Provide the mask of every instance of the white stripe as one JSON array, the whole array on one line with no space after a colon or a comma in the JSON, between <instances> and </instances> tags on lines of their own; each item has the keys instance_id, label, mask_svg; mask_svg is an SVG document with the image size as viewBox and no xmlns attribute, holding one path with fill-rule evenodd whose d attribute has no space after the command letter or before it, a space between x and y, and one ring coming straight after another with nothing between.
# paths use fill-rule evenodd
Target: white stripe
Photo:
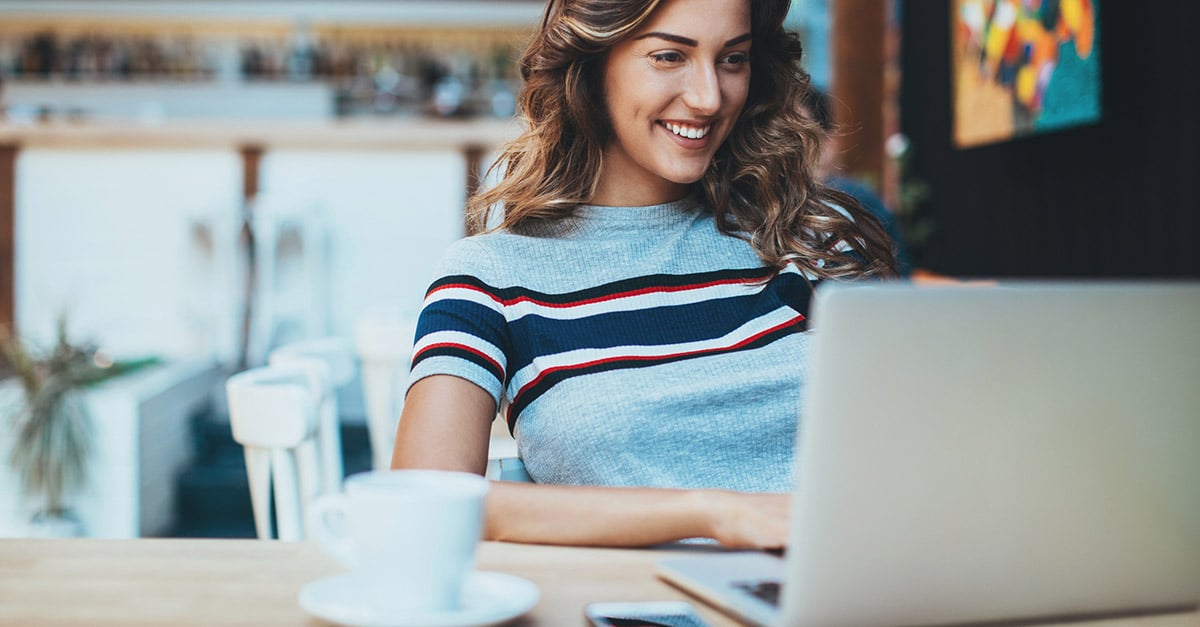
<instances>
[{"instance_id":1,"label":"white stripe","mask_svg":"<svg viewBox=\"0 0 1200 627\"><path fill-rule=\"evenodd\" d=\"M756 281L745 283L735 283L672 291L657 291L585 304L555 307L523 300L503 308L507 318L511 322L528 315L535 315L556 320L572 320L600 314L691 304L711 300L750 295L762 292L767 284ZM473 289L459 288L446 288L430 294L426 301L426 306L433 302L451 299L468 301L499 310L501 305L485 294ZM782 273L791 273L786 267Z\"/></svg>"},{"instance_id":2,"label":"white stripe","mask_svg":"<svg viewBox=\"0 0 1200 627\"><path fill-rule=\"evenodd\" d=\"M423 303L426 308L432 303L447 300L463 300L481 305L498 312L502 312L502 305L487 294L477 289L453 287L439 289L428 295Z\"/></svg>"},{"instance_id":3,"label":"white stripe","mask_svg":"<svg viewBox=\"0 0 1200 627\"><path fill-rule=\"evenodd\" d=\"M427 347L435 344L448 343L467 346L490 357L504 368L506 364L506 359L502 351L494 345L473 334L456 331L440 331L424 335L414 346L414 355L418 354Z\"/></svg>"},{"instance_id":4,"label":"white stripe","mask_svg":"<svg viewBox=\"0 0 1200 627\"><path fill-rule=\"evenodd\" d=\"M511 377L509 389L515 391L514 397L540 374L546 370L616 357L656 357L724 348L734 345L771 328L796 319L799 315L794 309L784 306L769 313L753 319L723 336L705 340L672 344L650 345L631 345L602 348L579 349L555 354L535 357L532 363L524 367Z\"/></svg>"}]
</instances>

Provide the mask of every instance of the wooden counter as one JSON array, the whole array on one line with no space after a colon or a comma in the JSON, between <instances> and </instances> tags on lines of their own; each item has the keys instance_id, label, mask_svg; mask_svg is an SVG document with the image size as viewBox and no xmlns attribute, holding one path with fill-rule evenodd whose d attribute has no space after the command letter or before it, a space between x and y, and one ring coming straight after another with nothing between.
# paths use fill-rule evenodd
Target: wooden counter
<instances>
[{"instance_id":1,"label":"wooden counter","mask_svg":"<svg viewBox=\"0 0 1200 627\"><path fill-rule=\"evenodd\" d=\"M337 565L314 544L247 540L0 540L0 625L327 625L324 621L307 615L298 605L297 594L310 581L339 572ZM542 596L533 611L511 623L516 627L583 625L583 609L589 602L690 600L715 627L733 627L736 621L654 577L655 561L679 555L679 551L601 549L540 546L485 542L478 548L478 569L511 573L537 584ZM1200 613L1185 613L1112 619L1085 623L1098 627L1194 627L1200 624Z\"/></svg>"}]
</instances>

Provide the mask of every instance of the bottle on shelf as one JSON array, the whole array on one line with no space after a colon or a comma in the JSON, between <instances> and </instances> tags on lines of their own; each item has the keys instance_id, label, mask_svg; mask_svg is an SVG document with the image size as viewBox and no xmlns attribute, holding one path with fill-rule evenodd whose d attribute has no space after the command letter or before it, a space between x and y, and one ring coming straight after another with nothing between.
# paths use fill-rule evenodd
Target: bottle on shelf
<instances>
[{"instance_id":1,"label":"bottle on shelf","mask_svg":"<svg viewBox=\"0 0 1200 627\"><path fill-rule=\"evenodd\" d=\"M333 87L334 109L338 116L417 114L444 116L512 116L519 83L516 70L517 37L478 37L473 33L396 32L379 34L315 28L300 21L287 34L198 34L184 30L156 33L110 31L58 32L43 29L32 32L0 34L0 75L15 81L88 82L218 81L222 83L321 82Z\"/></svg>"}]
</instances>

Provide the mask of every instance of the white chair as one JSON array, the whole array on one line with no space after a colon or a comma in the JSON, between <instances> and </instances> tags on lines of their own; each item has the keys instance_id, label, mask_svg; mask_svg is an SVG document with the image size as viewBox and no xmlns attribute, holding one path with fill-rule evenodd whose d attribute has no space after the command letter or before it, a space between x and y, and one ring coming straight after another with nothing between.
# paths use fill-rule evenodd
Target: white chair
<instances>
[{"instance_id":1,"label":"white chair","mask_svg":"<svg viewBox=\"0 0 1200 627\"><path fill-rule=\"evenodd\" d=\"M292 201L273 194L261 194L236 208L205 212L192 217L192 274L210 288L197 291L204 296L194 305L199 330L212 338L208 342L222 363L243 367L263 365L271 349L294 338L319 337L329 332L331 314L329 306L329 219L323 203L314 199ZM254 241L254 256L249 255L249 242Z\"/></svg>"},{"instance_id":2,"label":"white chair","mask_svg":"<svg viewBox=\"0 0 1200 627\"><path fill-rule=\"evenodd\" d=\"M252 369L232 376L225 382L233 438L243 446L257 535L261 539L273 538L271 496L273 491L279 540L298 541L304 538L303 520L309 503L319 492L319 461L316 442L318 415L317 390L326 384L319 378L328 377L319 361L309 366L271 366Z\"/></svg>"},{"instance_id":3,"label":"white chair","mask_svg":"<svg viewBox=\"0 0 1200 627\"><path fill-rule=\"evenodd\" d=\"M248 302L248 293L251 270L245 252L250 230L241 207L223 207L198 213L192 217L190 232L190 264L189 273L200 288L191 292L196 302L190 307L203 345L207 347L221 364L234 369L245 361L244 332Z\"/></svg>"},{"instance_id":4,"label":"white chair","mask_svg":"<svg viewBox=\"0 0 1200 627\"><path fill-rule=\"evenodd\" d=\"M416 317L395 315L369 314L357 320L355 331L355 346L360 360L364 399L374 469L385 469L389 467L396 430L403 403L403 387L410 367L416 326Z\"/></svg>"},{"instance_id":5,"label":"white chair","mask_svg":"<svg viewBox=\"0 0 1200 627\"><path fill-rule=\"evenodd\" d=\"M522 460L518 457L502 457L504 458L489 459L486 472L485 477L492 480L531 483L533 482L524 465Z\"/></svg>"},{"instance_id":6,"label":"white chair","mask_svg":"<svg viewBox=\"0 0 1200 627\"><path fill-rule=\"evenodd\" d=\"M291 201L272 194L261 194L249 204L249 225L255 242L254 285L246 363L257 365L265 363L272 348L288 342L290 338L319 337L329 332L328 219L322 204L316 201Z\"/></svg>"},{"instance_id":7,"label":"white chair","mask_svg":"<svg viewBox=\"0 0 1200 627\"><path fill-rule=\"evenodd\" d=\"M355 358L350 344L342 339L329 337L295 342L280 347L271 352L269 360L270 365L296 365L302 368L311 368L313 361L323 363L325 375L322 386L317 390L318 420L318 434L317 438L321 470L321 492L332 494L340 490L344 473L337 391L354 379L356 372Z\"/></svg>"}]
</instances>

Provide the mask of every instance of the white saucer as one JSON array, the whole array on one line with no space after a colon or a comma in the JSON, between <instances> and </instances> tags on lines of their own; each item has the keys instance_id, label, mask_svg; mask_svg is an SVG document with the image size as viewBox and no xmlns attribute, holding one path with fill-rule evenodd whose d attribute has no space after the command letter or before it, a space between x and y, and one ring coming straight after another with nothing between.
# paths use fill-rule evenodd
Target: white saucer
<instances>
[{"instance_id":1,"label":"white saucer","mask_svg":"<svg viewBox=\"0 0 1200 627\"><path fill-rule=\"evenodd\" d=\"M468 576L463 589L461 608L454 610L410 612L399 613L372 606L359 579L352 572L322 578L306 585L299 594L299 604L308 613L331 622L358 627L483 627L503 623L527 612L538 602L540 594L536 585L522 578L498 572L475 571Z\"/></svg>"}]
</instances>

